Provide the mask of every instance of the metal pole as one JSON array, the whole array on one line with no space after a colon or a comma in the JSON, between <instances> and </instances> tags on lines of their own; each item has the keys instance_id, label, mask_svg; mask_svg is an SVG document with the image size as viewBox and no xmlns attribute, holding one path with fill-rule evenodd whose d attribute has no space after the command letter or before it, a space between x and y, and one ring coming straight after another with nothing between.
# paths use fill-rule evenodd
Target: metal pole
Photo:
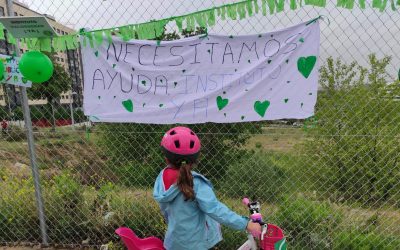
<instances>
[{"instance_id":1,"label":"metal pole","mask_svg":"<svg viewBox=\"0 0 400 250\"><path fill-rule=\"evenodd\" d=\"M72 92L70 96L70 104L69 102L70 106L70 110L72 123L72 129L75 130L75 126L74 115L72 101L73 103L73 96L75 92Z\"/></svg>"},{"instance_id":2,"label":"metal pole","mask_svg":"<svg viewBox=\"0 0 400 250\"><path fill-rule=\"evenodd\" d=\"M25 125L27 132L28 146L29 150L32 173L34 181L35 193L41 230L42 240L43 245L48 245L48 242L46 228L45 216L40 184L38 167L37 164L36 157L34 140L32 126L26 88L27 87L20 87L22 99L22 105L24 117ZM13 0L7 0L6 3L9 16L14 16L13 7ZM19 45L17 41L15 49L16 56L19 56Z\"/></svg>"}]
</instances>

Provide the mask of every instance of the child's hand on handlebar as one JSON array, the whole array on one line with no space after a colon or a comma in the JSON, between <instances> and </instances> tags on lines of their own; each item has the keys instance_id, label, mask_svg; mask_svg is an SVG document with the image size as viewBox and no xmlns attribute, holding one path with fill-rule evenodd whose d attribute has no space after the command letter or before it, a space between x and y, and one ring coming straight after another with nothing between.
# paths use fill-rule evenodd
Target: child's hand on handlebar
<instances>
[{"instance_id":1,"label":"child's hand on handlebar","mask_svg":"<svg viewBox=\"0 0 400 250\"><path fill-rule=\"evenodd\" d=\"M248 232L249 232L255 237L259 237L261 234L262 229L260 224L259 223L255 223L251 221L249 221L248 225L247 223L247 228L246 228Z\"/></svg>"}]
</instances>

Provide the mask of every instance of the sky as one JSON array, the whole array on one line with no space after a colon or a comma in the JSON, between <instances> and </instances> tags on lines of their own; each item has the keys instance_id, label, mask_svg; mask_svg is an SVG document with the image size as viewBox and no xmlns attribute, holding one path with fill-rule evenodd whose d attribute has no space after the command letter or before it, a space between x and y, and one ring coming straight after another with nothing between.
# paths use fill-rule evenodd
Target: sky
<instances>
[{"instance_id":1,"label":"sky","mask_svg":"<svg viewBox=\"0 0 400 250\"><path fill-rule=\"evenodd\" d=\"M369 7L371 0L367 0L367 8L363 11L356 5L353 10L335 7L336 1L327 1L328 5L324 8L305 6L295 11L289 10L276 14L264 16L261 13L253 17L238 21L227 21L217 20L217 25L208 32L229 35L252 34L263 33L282 28L312 19L320 15L326 16L325 20L321 24L321 59L324 60L329 56L340 58L346 62L357 61L362 65L366 66L369 53L376 53L379 58L385 55L392 56L392 61L388 69L392 79L397 78L397 73L400 67L400 10L392 11L389 5L383 13ZM30 8L41 13L49 14L55 17L57 21L76 29L84 27L90 30L113 27L144 22L151 20L186 14L211 7L218 6L236 1L217 0L213 1L209 0L194 1L190 0L70 0L23 0ZM287 1L286 5L288 10L289 5Z\"/></svg>"}]
</instances>

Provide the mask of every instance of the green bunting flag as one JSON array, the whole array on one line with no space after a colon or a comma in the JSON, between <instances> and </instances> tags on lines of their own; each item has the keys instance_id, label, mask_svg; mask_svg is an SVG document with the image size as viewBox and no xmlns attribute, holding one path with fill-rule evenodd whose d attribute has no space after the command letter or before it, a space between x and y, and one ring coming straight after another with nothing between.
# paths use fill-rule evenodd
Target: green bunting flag
<instances>
[{"instance_id":1,"label":"green bunting flag","mask_svg":"<svg viewBox=\"0 0 400 250\"><path fill-rule=\"evenodd\" d=\"M183 29L194 31L196 27L209 28L215 26L217 17L224 21L228 18L231 20L242 20L248 17L252 17L260 12L260 5L262 15L273 14L285 11L286 0L245 0L239 2L222 5L188 14L180 16L175 16L159 20L154 20L149 22L93 31L88 31L82 30L75 34L55 37L51 40L50 38L32 39L33 38L20 39L21 43L29 49L36 49L44 51L63 51L67 49L75 49L79 47L80 43L78 37L81 36L81 44L86 47L88 45L93 48L102 45L105 36L108 42L112 43L112 35L116 35L120 36L122 40L127 41L134 39L138 39L142 40L149 39L155 39L163 34L166 25L174 20L180 33ZM382 12L386 10L389 0L372 0L372 7ZM336 6L342 8L353 9L355 5L355 0L336 0ZM0 23L0 40L7 40L8 43L15 44L17 40L9 33L5 36L3 24ZM328 4L326 0L304 0L305 5L320 7L324 7ZM291 11L302 7L302 0L287 0ZM395 12L400 5L400 0L390 0L390 8ZM361 10L366 8L366 0L358 0L358 4Z\"/></svg>"},{"instance_id":2,"label":"green bunting flag","mask_svg":"<svg viewBox=\"0 0 400 250\"><path fill-rule=\"evenodd\" d=\"M38 39L39 47L41 51L50 52L52 51L51 40L50 38L40 38Z\"/></svg>"},{"instance_id":3,"label":"green bunting flag","mask_svg":"<svg viewBox=\"0 0 400 250\"><path fill-rule=\"evenodd\" d=\"M4 28L3 24L1 22L0 25L0 40L4 40L5 39Z\"/></svg>"}]
</instances>

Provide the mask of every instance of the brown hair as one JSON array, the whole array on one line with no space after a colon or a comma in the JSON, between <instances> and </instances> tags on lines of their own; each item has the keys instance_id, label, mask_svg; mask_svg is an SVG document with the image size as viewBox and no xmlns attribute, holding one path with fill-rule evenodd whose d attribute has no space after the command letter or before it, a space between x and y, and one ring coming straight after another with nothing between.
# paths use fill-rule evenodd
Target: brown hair
<instances>
[{"instance_id":1,"label":"brown hair","mask_svg":"<svg viewBox=\"0 0 400 250\"><path fill-rule=\"evenodd\" d=\"M185 201L192 200L194 200L195 196L194 190L193 187L194 186L193 181L193 177L191 171L192 164L184 163L180 163L175 167L179 168L179 175L177 183L177 185L179 189L183 194L185 198Z\"/></svg>"}]
</instances>

